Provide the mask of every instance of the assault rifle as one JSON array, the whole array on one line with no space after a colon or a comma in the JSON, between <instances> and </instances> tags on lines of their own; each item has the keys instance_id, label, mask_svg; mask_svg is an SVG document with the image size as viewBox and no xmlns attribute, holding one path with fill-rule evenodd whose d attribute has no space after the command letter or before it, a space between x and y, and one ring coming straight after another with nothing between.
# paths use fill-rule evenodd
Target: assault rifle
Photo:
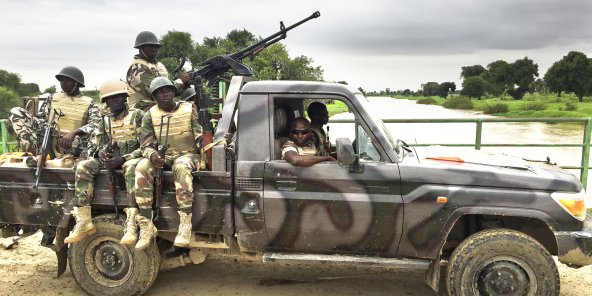
<instances>
[{"instance_id":1,"label":"assault rifle","mask_svg":"<svg viewBox=\"0 0 592 296\"><path fill-rule=\"evenodd\" d=\"M110 158L114 156L115 150L113 146L112 135L111 120L110 118L112 114L108 114L102 118L103 122L103 136L102 138L103 146L101 150L103 151L104 155ZM113 173L114 169L107 169L107 178L109 185L109 190L112 197L114 207L116 215L118 215L117 198L117 191ZM108 123L108 135L107 133L106 126ZM108 117L106 122L105 117Z\"/></svg>"},{"instance_id":2,"label":"assault rifle","mask_svg":"<svg viewBox=\"0 0 592 296\"><path fill-rule=\"evenodd\" d=\"M36 170L35 175L36 179L35 184L31 187L35 190L37 190L38 186L41 176L42 171L45 166L48 150L51 157L55 159L55 155L52 149L48 148L51 142L51 138L56 130L56 127L59 120L64 115L61 109L55 109L52 115L49 123L45 131L40 153L38 154ZM57 119L55 118L57 114Z\"/></svg>"},{"instance_id":3,"label":"assault rifle","mask_svg":"<svg viewBox=\"0 0 592 296\"><path fill-rule=\"evenodd\" d=\"M157 153L161 159L165 159L165 155L168 149L168 141L170 122L172 115L168 114L170 115L165 115L161 116L160 128L158 140ZM157 210L156 216L158 217L160 213L160 201L162 196L163 178L163 167L157 168L155 178L155 192L156 212ZM162 140L162 132L164 117L167 117L165 140L163 144Z\"/></svg>"},{"instance_id":4,"label":"assault rifle","mask_svg":"<svg viewBox=\"0 0 592 296\"><path fill-rule=\"evenodd\" d=\"M249 67L242 63L242 59L255 55L271 45L272 45L287 37L287 32L300 25L310 20L320 16L320 12L317 11L308 17L288 27L284 26L283 21L280 21L280 31L277 32L259 41L254 44L236 52L228 55L222 55L213 57L205 61L202 65L203 67L195 71L189 72L190 76L190 82L194 85L196 93L196 98L199 108L199 122L202 127L202 148L213 142L213 129L208 108L214 104L213 100L207 98L203 91L203 85L204 81L208 81L210 85L214 85L219 76L228 71L231 71L237 75L246 76L253 76L252 71ZM208 168L211 164L211 151L208 151ZM182 68L184 58L179 69Z\"/></svg>"}]
</instances>

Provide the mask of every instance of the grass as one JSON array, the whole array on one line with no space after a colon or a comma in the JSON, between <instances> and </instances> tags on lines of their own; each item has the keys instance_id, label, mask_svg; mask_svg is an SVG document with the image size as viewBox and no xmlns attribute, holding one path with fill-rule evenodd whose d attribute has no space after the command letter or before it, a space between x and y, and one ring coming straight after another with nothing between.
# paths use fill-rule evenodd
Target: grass
<instances>
[{"instance_id":1,"label":"grass","mask_svg":"<svg viewBox=\"0 0 592 296\"><path fill-rule=\"evenodd\" d=\"M527 93L522 100L514 100L508 96L502 98L498 97L485 97L480 100L475 99L471 99L474 110L483 111L491 110L491 105L502 104L506 104L508 111L495 113L496 115L501 116L515 118L528 118L567 117L571 118L582 117L592 117L592 97L585 97L583 102L579 102L576 96L572 94L563 94L559 99L555 94L541 95L537 93L531 94ZM442 105L453 98L460 97L455 95L446 99L438 97L432 97L438 105ZM396 96L398 98L417 100L425 99L428 97Z\"/></svg>"},{"instance_id":2,"label":"grass","mask_svg":"<svg viewBox=\"0 0 592 296\"><path fill-rule=\"evenodd\" d=\"M348 108L346 104L341 101L337 100L334 100L332 104L326 104L327 109L329 114L329 116L333 116L333 115L341 113L348 112L349 109Z\"/></svg>"}]
</instances>

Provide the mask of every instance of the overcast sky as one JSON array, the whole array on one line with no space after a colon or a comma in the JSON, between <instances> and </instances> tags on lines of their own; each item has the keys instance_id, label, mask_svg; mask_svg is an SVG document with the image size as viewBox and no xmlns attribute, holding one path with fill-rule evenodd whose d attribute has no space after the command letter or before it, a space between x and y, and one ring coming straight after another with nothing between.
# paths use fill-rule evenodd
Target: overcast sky
<instances>
[{"instance_id":1,"label":"overcast sky","mask_svg":"<svg viewBox=\"0 0 592 296\"><path fill-rule=\"evenodd\" d=\"M160 37L171 30L190 32L195 41L201 42L203 37L224 36L233 29L245 29L258 36L264 37L278 31L281 19L288 26L319 10L322 16L289 32L285 43L291 57L303 55L313 58L314 64L323 67L326 81L347 81L350 85L368 90L401 89L419 89L422 83L452 81L460 87L459 75L462 66L478 64L485 66L495 60L513 61L528 56L538 64L541 78L551 64L573 50L580 51L592 58L592 0L481 0L417 0L413 1L391 0L344 1L340 0L248 0L205 1L175 0L161 1L56 0L52 1L28 0L2 0L0 14L0 69L20 74L23 82L36 82L43 89L56 83L54 76L64 65L78 66L85 74L87 89L93 89L106 80L124 77L133 56L138 51L132 47L137 33L148 29Z\"/></svg>"}]
</instances>

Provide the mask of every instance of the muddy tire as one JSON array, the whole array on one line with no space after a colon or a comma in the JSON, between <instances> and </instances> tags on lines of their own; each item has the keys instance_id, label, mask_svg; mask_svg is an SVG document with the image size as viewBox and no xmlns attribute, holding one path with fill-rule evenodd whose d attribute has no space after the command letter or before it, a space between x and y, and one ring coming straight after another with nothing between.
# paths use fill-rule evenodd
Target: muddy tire
<instances>
[{"instance_id":1,"label":"muddy tire","mask_svg":"<svg viewBox=\"0 0 592 296\"><path fill-rule=\"evenodd\" d=\"M133 247L119 244L119 240L123 235L124 219L116 219L115 215L109 214L93 218L93 223L97 229L96 233L79 242L69 245L68 258L71 271L75 280L82 289L92 295L139 295L147 291L156 279L160 265L160 258L158 247L154 243L142 251L136 252Z\"/></svg>"},{"instance_id":2,"label":"muddy tire","mask_svg":"<svg viewBox=\"0 0 592 296\"><path fill-rule=\"evenodd\" d=\"M531 237L518 231L503 229L493 229L479 232L465 239L454 251L449 262L447 276L447 286L448 294L452 296L461 295L559 295L560 281L557 267L552 257L543 246Z\"/></svg>"}]
</instances>

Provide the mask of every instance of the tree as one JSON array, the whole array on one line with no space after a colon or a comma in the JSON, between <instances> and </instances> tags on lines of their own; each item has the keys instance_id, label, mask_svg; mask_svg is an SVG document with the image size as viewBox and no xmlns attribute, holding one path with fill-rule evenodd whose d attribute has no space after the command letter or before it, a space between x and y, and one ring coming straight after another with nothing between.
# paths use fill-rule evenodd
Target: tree
<instances>
[{"instance_id":1,"label":"tree","mask_svg":"<svg viewBox=\"0 0 592 296\"><path fill-rule=\"evenodd\" d=\"M524 59L520 59L515 61L514 63L510 64L511 73L511 77L510 82L507 93L511 95L513 99L518 100L522 99L524 95L528 90L530 85L535 81L535 77L538 77L538 65L531 60L526 57Z\"/></svg>"},{"instance_id":2,"label":"tree","mask_svg":"<svg viewBox=\"0 0 592 296\"><path fill-rule=\"evenodd\" d=\"M480 99L485 93L485 89L487 82L483 78L476 76L474 77L470 77L464 80L462 86L461 94L466 96L470 98L476 98Z\"/></svg>"},{"instance_id":3,"label":"tree","mask_svg":"<svg viewBox=\"0 0 592 296\"><path fill-rule=\"evenodd\" d=\"M21 79L19 75L15 73L13 73L3 70L0 69L0 86L4 87L13 91L16 92L20 83L21 83Z\"/></svg>"},{"instance_id":4,"label":"tree","mask_svg":"<svg viewBox=\"0 0 592 296\"><path fill-rule=\"evenodd\" d=\"M584 96L592 93L592 61L583 53L575 51L571 51L559 61L554 63L550 68L545 75L545 80L551 90L560 94L561 91L568 91L573 92L578 97L578 101L582 102Z\"/></svg>"},{"instance_id":5,"label":"tree","mask_svg":"<svg viewBox=\"0 0 592 296\"><path fill-rule=\"evenodd\" d=\"M532 93L536 92L540 94L546 94L547 92L547 88L543 79L539 78L533 82L529 88L529 92Z\"/></svg>"},{"instance_id":6,"label":"tree","mask_svg":"<svg viewBox=\"0 0 592 296\"><path fill-rule=\"evenodd\" d=\"M407 96L411 96L413 94L411 90L410 89L406 89L402 91L402 95Z\"/></svg>"},{"instance_id":7,"label":"tree","mask_svg":"<svg viewBox=\"0 0 592 296\"><path fill-rule=\"evenodd\" d=\"M39 86L35 83L20 83L17 90L18 94L22 96L34 96L40 93L40 91Z\"/></svg>"},{"instance_id":8,"label":"tree","mask_svg":"<svg viewBox=\"0 0 592 296\"><path fill-rule=\"evenodd\" d=\"M358 87L358 89L363 95L367 95L366 94L365 90L361 87Z\"/></svg>"},{"instance_id":9,"label":"tree","mask_svg":"<svg viewBox=\"0 0 592 296\"><path fill-rule=\"evenodd\" d=\"M428 82L426 83L421 85L422 89L423 95L424 96L430 97L437 94L439 85L437 82Z\"/></svg>"},{"instance_id":10,"label":"tree","mask_svg":"<svg viewBox=\"0 0 592 296\"><path fill-rule=\"evenodd\" d=\"M495 96L499 96L506 92L511 81L511 66L505 61L501 60L497 60L487 65L487 70L483 73L483 77L489 84L487 87L487 91Z\"/></svg>"},{"instance_id":11,"label":"tree","mask_svg":"<svg viewBox=\"0 0 592 296\"><path fill-rule=\"evenodd\" d=\"M12 90L6 87L0 86L0 118L8 118L9 113L10 109L16 106L20 106L21 104L21 100L18 94L17 94Z\"/></svg>"},{"instance_id":12,"label":"tree","mask_svg":"<svg viewBox=\"0 0 592 296\"><path fill-rule=\"evenodd\" d=\"M471 66L465 66L460 69L462 69L461 73L461 77L464 79L481 75L485 70L485 68L483 66L479 65L475 65Z\"/></svg>"},{"instance_id":13,"label":"tree","mask_svg":"<svg viewBox=\"0 0 592 296\"><path fill-rule=\"evenodd\" d=\"M190 33L176 31L172 31L168 31L160 40L161 46L159 50L157 58L163 63L169 72L170 72L178 66L181 55L185 55L190 62L195 50Z\"/></svg>"},{"instance_id":14,"label":"tree","mask_svg":"<svg viewBox=\"0 0 592 296\"><path fill-rule=\"evenodd\" d=\"M54 85L51 86L46 88L43 92L44 93L55 94L56 92L56 86Z\"/></svg>"},{"instance_id":15,"label":"tree","mask_svg":"<svg viewBox=\"0 0 592 296\"><path fill-rule=\"evenodd\" d=\"M445 83L441 83L438 88L437 93L438 96L443 98L446 99L449 93L449 92L453 92L456 90L456 86L455 83L451 82L443 82Z\"/></svg>"}]
</instances>

